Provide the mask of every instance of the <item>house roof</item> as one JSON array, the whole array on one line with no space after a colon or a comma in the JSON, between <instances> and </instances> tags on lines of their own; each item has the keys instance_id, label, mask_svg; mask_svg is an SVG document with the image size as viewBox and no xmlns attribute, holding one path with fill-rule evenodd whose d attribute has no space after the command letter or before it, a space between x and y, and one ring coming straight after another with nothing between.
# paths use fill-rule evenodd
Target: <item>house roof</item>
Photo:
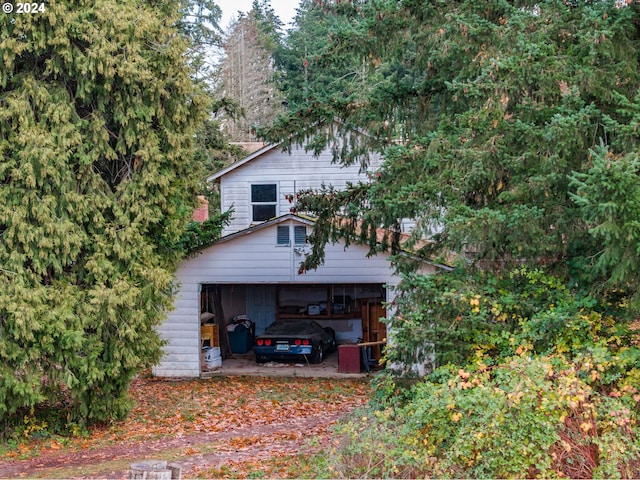
<instances>
[{"instance_id":1,"label":"house roof","mask_svg":"<svg viewBox=\"0 0 640 480\"><path fill-rule=\"evenodd\" d=\"M454 269L450 265L442 263L437 263L431 260L426 260L415 253L432 242L424 239L415 241L409 233L400 233L399 246L403 253L408 256L422 262L428 263L436 267L449 271ZM390 235L390 231L383 228L376 228L376 244L383 244ZM354 240L357 240L361 233L361 224L358 224L354 231ZM453 263L454 259L454 255L447 255L445 261ZM339 222L343 227L347 228L347 223L346 218ZM408 245L413 242L411 247Z\"/></svg>"},{"instance_id":2,"label":"house roof","mask_svg":"<svg viewBox=\"0 0 640 480\"><path fill-rule=\"evenodd\" d=\"M276 148L282 144L270 144L235 162L223 169L213 174L207 178L207 183L210 183L214 181L228 173L250 162L256 158Z\"/></svg>"},{"instance_id":3,"label":"house roof","mask_svg":"<svg viewBox=\"0 0 640 480\"><path fill-rule=\"evenodd\" d=\"M249 154L251 154L258 150L267 146L267 142L229 142L230 145L241 147L244 150Z\"/></svg>"},{"instance_id":4,"label":"house roof","mask_svg":"<svg viewBox=\"0 0 640 480\"><path fill-rule=\"evenodd\" d=\"M212 244L217 244L227 242L239 237L242 237L271 226L286 222L286 221L293 220L297 221L306 225L313 226L315 222L312 217L296 215L297 214L287 214L273 218L267 221L251 226L247 228L227 235L222 237Z\"/></svg>"}]
</instances>

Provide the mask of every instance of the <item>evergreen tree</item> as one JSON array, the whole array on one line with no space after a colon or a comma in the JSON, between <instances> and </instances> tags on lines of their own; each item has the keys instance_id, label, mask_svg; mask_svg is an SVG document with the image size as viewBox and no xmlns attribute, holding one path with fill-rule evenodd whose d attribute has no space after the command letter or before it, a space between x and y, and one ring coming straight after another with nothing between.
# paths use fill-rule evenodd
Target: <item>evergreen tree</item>
<instances>
[{"instance_id":1,"label":"evergreen tree","mask_svg":"<svg viewBox=\"0 0 640 480\"><path fill-rule=\"evenodd\" d=\"M499 283L516 266L526 264L551 272L582 295L602 296L601 308L638 290L636 199L638 140L637 132L640 43L640 4L621 1L575 2L556 0L537 2L490 1L422 2L412 0L320 1L309 3L292 34L299 38L325 27L328 33L314 47L307 74L298 63L285 75L304 79L305 93L290 103L289 115L265 133L273 139L305 141L316 150L330 144L348 147L334 150L342 162L365 161L368 148L384 153L385 163L369 183L354 185L345 191L303 192L296 200L296 208L317 214L313 254L307 257L306 269L322 263L324 243L337 236L357 237L378 251L377 228L387 228L391 250L400 252L400 219L417 219L411 247L426 258L448 258L455 251L469 277L468 284L428 281L407 274L400 294L399 315L392 320L396 338L414 338L404 351L416 353L415 345L452 344L461 339L478 339L488 331L485 323L455 323L449 296L475 289L473 269L492 270ZM349 131L364 129L366 145L352 148ZM341 120L331 134L313 135L313 130L337 119ZM502 295L520 295L518 288L508 277ZM523 328L522 323L505 324L495 320L498 331ZM296 56L296 41L286 41L292 58ZM311 13L323 19L324 26L315 21ZM622 323L629 317L622 314L615 317ZM413 266L399 260L398 267ZM412 357L399 358L411 365Z\"/></svg>"},{"instance_id":2,"label":"evergreen tree","mask_svg":"<svg viewBox=\"0 0 640 480\"><path fill-rule=\"evenodd\" d=\"M416 238L431 234L433 222L442 222L441 234L431 236L425 254L473 249L473 259L506 262L526 261L565 264L567 258L585 258L599 249L588 234L583 216L568 193L571 174L590 168L590 150L603 141L617 153L637 150L637 137L623 133L616 123L627 125L640 79L638 72L638 6L613 2L539 2L534 5L508 2L425 2L376 0L371 2L314 2L308 10L328 17L329 32L322 46L315 47L313 67L321 72L306 77L307 96L291 103L290 116L265 134L286 140L288 131L298 132L298 140L305 137L310 126L325 124L339 117L344 131L363 127L369 134L367 147L385 153L386 163L371 185L355 187L346 193L303 197L298 207L322 213L320 226L345 231L345 222L334 215L340 210L350 212L365 236L374 227L396 228L401 218L419 218ZM361 152L341 151L342 162L354 162ZM307 29L320 28L313 19ZM353 74L356 64L361 64L360 74ZM303 33L299 30L292 31L296 39ZM299 17L298 26L307 25Z\"/></svg>"},{"instance_id":3,"label":"evergreen tree","mask_svg":"<svg viewBox=\"0 0 640 480\"><path fill-rule=\"evenodd\" d=\"M328 130L309 128L310 124L316 126L333 122L337 112L357 104L357 98L364 96L369 84L368 54L360 52L354 45L344 44L339 37L340 32L352 32L360 19L356 11L349 15L339 15L333 3L314 0L302 0L293 24L276 56L277 61L279 85L286 97L289 114L280 118L276 125L258 132L270 138L287 139L290 132L306 132L299 140L305 140L309 148L318 153L328 145L351 161L362 157L366 159L369 151L366 145L360 144L360 139L353 137L343 144ZM346 126L342 133L348 133L352 128ZM304 137L310 132L310 138Z\"/></svg>"},{"instance_id":4,"label":"evergreen tree","mask_svg":"<svg viewBox=\"0 0 640 480\"><path fill-rule=\"evenodd\" d=\"M224 57L220 65L218 93L223 97L233 101L239 106L236 115L226 117L223 121L224 131L231 140L241 142L256 141L255 129L260 126L269 125L282 110L283 99L274 82L274 55L280 43L281 23L267 0L260 1L254 0L252 9L247 15L241 14L231 26L223 45Z\"/></svg>"},{"instance_id":5,"label":"evergreen tree","mask_svg":"<svg viewBox=\"0 0 640 480\"><path fill-rule=\"evenodd\" d=\"M592 151L592 162L587 172L573 174L572 183L576 188L576 193L572 197L581 210L590 234L602 249L594 257L594 274L607 280L602 287L607 291L625 292L638 299L640 284L640 263L638 259L640 248L640 184L637 179L640 172L640 163L636 152L614 155L605 146Z\"/></svg>"},{"instance_id":6,"label":"evergreen tree","mask_svg":"<svg viewBox=\"0 0 640 480\"><path fill-rule=\"evenodd\" d=\"M207 110L208 98L192 81L186 55L191 43L182 27L184 3L167 1L47 1L43 13L0 16L0 164L0 418L42 403L68 402L74 421L99 421L124 415L128 408L126 392L133 376L159 359L161 342L154 328L163 318L165 309L170 306L173 286L172 272L182 253L174 247L193 210L201 179L191 141Z\"/></svg>"},{"instance_id":7,"label":"evergreen tree","mask_svg":"<svg viewBox=\"0 0 640 480\"><path fill-rule=\"evenodd\" d=\"M335 78L330 78L331 73L315 68L314 59L318 59L329 47L327 40L330 29L329 23L336 17L328 16L326 11L318 4L310 0L303 0L298 8L292 29L287 33L283 44L276 57L279 70L281 70L280 87L285 94L290 110L297 108L305 104L310 98L309 84L313 82L318 86L313 90L318 94L327 94L327 88L335 83ZM314 77L318 69L318 74L325 77L324 83Z\"/></svg>"}]
</instances>

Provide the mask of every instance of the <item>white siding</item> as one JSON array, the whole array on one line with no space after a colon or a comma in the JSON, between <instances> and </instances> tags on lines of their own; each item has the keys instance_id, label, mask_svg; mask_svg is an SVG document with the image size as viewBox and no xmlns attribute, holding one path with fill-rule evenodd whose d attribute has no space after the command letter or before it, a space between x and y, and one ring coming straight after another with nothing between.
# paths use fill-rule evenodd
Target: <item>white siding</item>
<instances>
[{"instance_id":1,"label":"white siding","mask_svg":"<svg viewBox=\"0 0 640 480\"><path fill-rule=\"evenodd\" d=\"M346 250L343 243L332 244L327 245L324 266L300 276L297 272L303 257L294 252L295 246L276 246L276 227L286 223L281 223L214 245L204 250L198 256L183 262L176 275L182 284L191 283L333 283L384 283L392 281L392 272L387 254L380 254L366 259L368 250L365 246L351 244Z\"/></svg>"},{"instance_id":2,"label":"white siding","mask_svg":"<svg viewBox=\"0 0 640 480\"><path fill-rule=\"evenodd\" d=\"M339 282L344 283L387 283L391 285L396 285L396 278L392 276L391 266L387 254L380 254L367 258L368 248L361 245L350 245L347 249L342 242L334 244L327 244L325 251L325 260L323 266L315 270L302 275L297 275L298 281L325 283ZM298 264L303 258L298 257Z\"/></svg>"},{"instance_id":3,"label":"white siding","mask_svg":"<svg viewBox=\"0 0 640 480\"><path fill-rule=\"evenodd\" d=\"M175 309L168 314L167 318L157 329L162 338L168 342L164 347L164 355L159 365L154 367L153 374L162 377L197 377L200 373L200 346L199 342L200 316L199 308L200 304L199 297L199 284L186 283L181 285L175 301Z\"/></svg>"},{"instance_id":4,"label":"white siding","mask_svg":"<svg viewBox=\"0 0 640 480\"><path fill-rule=\"evenodd\" d=\"M316 157L300 147L292 147L291 153L283 152L278 148L274 148L222 176L220 180L221 187L221 211L227 211L230 207L234 209L233 219L222 233L226 235L249 227L251 223L250 198L250 184L255 183L276 183L278 187L278 207L276 211L277 216L290 213L291 204L285 199L285 195L292 194L306 188L320 188L322 184L330 185L343 190L348 182L367 181L366 173L360 172L360 164L343 167L332 162L333 157L330 151L326 150ZM374 156L368 170L374 170L380 166L380 157Z\"/></svg>"}]
</instances>

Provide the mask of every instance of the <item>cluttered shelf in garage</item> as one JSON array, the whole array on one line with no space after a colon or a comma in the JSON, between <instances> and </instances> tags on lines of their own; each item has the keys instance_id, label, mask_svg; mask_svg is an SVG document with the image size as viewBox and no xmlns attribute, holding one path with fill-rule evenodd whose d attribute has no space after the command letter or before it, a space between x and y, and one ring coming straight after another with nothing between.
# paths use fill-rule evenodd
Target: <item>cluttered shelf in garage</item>
<instances>
[{"instance_id":1,"label":"cluttered shelf in garage","mask_svg":"<svg viewBox=\"0 0 640 480\"><path fill-rule=\"evenodd\" d=\"M316 314L312 315L301 313L297 314L289 313L278 313L278 319L337 319L347 319L360 318L359 312L352 312L350 313L346 313Z\"/></svg>"}]
</instances>

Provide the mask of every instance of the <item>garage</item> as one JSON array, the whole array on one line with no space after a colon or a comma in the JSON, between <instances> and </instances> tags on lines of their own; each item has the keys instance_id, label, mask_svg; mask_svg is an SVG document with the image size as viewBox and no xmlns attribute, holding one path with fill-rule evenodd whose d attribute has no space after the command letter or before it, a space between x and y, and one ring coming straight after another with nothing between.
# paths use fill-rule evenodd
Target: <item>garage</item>
<instances>
[{"instance_id":1,"label":"garage","mask_svg":"<svg viewBox=\"0 0 640 480\"><path fill-rule=\"evenodd\" d=\"M335 330L338 343L356 342L359 338L371 341L379 341L386 336L385 324L377 320L387 314L384 307L393 301L399 277L395 275L388 254L382 253L371 256L367 246L339 241L326 246L324 264L314 270L299 274L299 263L304 260L305 250L281 246L277 241L284 227L310 226L310 220L289 214L226 236L181 263L176 273L175 308L167 314L167 318L157 330L166 342L163 359L153 370L154 375L166 377L193 377L202 375L202 327L213 322L217 314L225 326L236 317L244 315L255 325L257 335L278 318L311 318ZM436 267L424 264L427 271L435 271ZM219 298L218 313L214 305ZM373 347L371 352L380 355Z\"/></svg>"},{"instance_id":2,"label":"garage","mask_svg":"<svg viewBox=\"0 0 640 480\"><path fill-rule=\"evenodd\" d=\"M322 326L331 328L335 333L338 344L381 341L386 338L386 324L378 320L386 315L384 304L387 298L387 291L383 283L336 283L334 284L202 284L200 302L202 331L207 332L215 321L216 316L222 316L227 327L232 353L237 354L248 354L252 346L252 342L247 343L245 337L262 334L267 326L277 320L314 320ZM376 359L380 358L381 351L379 346L371 351ZM251 322L251 328L244 328L247 322ZM202 339L203 345L207 345L206 339Z\"/></svg>"}]
</instances>

